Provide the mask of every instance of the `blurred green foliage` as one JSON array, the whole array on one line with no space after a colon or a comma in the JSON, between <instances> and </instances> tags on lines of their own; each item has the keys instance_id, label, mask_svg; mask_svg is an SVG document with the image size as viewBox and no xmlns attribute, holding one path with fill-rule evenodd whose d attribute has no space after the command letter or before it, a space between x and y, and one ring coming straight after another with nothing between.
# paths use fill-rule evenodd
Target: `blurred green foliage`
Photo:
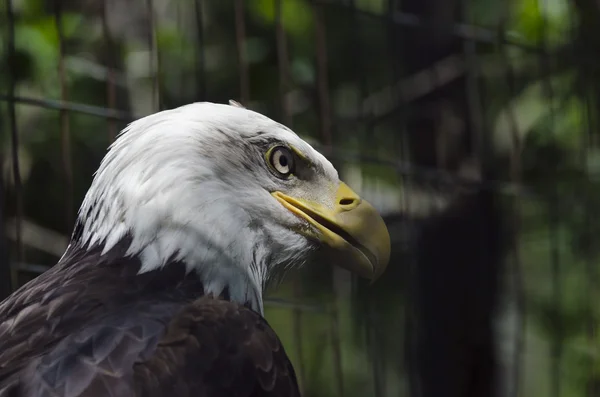
<instances>
[{"instance_id":1,"label":"blurred green foliage","mask_svg":"<svg viewBox=\"0 0 600 397\"><path fill-rule=\"evenodd\" d=\"M510 164L519 158L522 181L532 193L511 202L520 219L514 252L505 252L507 264L519 260L526 313L521 388L523 396L550 395L552 348L559 340L561 348L562 397L584 396L590 382L600 381L598 320L600 315L598 273L600 223L593 214L600 206L600 187L596 176L600 164L594 92L599 86L600 78L583 73L578 48L579 12L568 0L491 2L474 0L465 5L467 22L503 30L505 36L533 47L545 45L548 57L514 46L478 45L481 68L480 84L486 88L486 131L491 137L497 174L505 181L511 180ZM203 2L201 47L199 41L196 3L188 0L155 1L155 37L158 49L158 71L152 70L149 27L143 1L110 2L108 15L111 43L102 27L102 9L65 3L61 21L65 43L66 87L69 101L109 107L107 64L114 64L114 88L117 98L113 106L140 116L156 110L149 99L157 75L163 109L198 100L225 101L239 96L239 72L233 2ZM392 67L387 23L378 18L386 13L385 0L359 0L355 6L366 13L356 15L347 7L332 5L323 8L327 32L328 76L335 148L396 161L411 159L399 137L404 127L394 121L373 127L358 116L365 93L377 92L405 75ZM109 142L108 129L121 130L126 123L72 112L68 114L71 153L62 153L60 112L20 103L16 105L23 181L25 217L44 227L69 235L71 226L66 224L65 181L62 172L63 157L69 155L74 166L73 184L76 204L80 202ZM356 321L356 301L339 298L339 325L346 397L373 395L372 360L382 360L388 395L408 395L404 347L406 288L401 269L395 269L365 300L366 310L383 324L376 337L384 348L375 359L367 348L365 324ZM16 37L13 76L8 71L6 8L1 9L0 90L4 96L11 78L18 96L57 100L61 98L59 34L50 3L40 0L14 0ZM281 20L288 45L290 81L285 84L293 113L294 129L307 138L320 141L314 14L310 1L284 0ZM246 48L250 85L250 107L281 120L276 38L275 0L247 0L246 5ZM337 395L331 338L331 316L327 313L304 313L301 325L306 395L322 397ZM323 304L331 308L335 298L331 286L332 268L307 268L272 292L270 296ZM363 164L345 169L360 174L365 197L380 185L398 193L397 209L411 211L401 206L402 178L392 166ZM267 316L299 369L291 309L267 308ZM9 184L7 211L14 216L7 103L1 103L3 173ZM28 248L26 261L51 265L57 258ZM506 292L510 303L515 297L515 280L508 265ZM392 263L401 263L405 258L405 249L398 246ZM517 310L508 303L499 321ZM291 285L300 279L303 292L297 295ZM552 271L553 265L560 267L558 278ZM507 85L507 69L514 76ZM355 288L358 280L345 283Z\"/></svg>"}]
</instances>

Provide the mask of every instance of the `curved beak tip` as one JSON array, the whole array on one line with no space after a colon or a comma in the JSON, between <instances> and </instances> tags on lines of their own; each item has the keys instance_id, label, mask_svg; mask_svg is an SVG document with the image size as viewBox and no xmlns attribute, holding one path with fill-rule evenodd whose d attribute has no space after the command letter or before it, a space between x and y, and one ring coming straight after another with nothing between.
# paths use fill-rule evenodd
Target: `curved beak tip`
<instances>
[{"instance_id":1,"label":"curved beak tip","mask_svg":"<svg viewBox=\"0 0 600 397\"><path fill-rule=\"evenodd\" d=\"M384 273L389 263L391 251L391 244L390 235L383 219L377 210L368 202L361 199L359 204L349 210L338 212L334 219L346 241L339 251L340 266L370 280L372 285ZM341 251L347 252L350 256L342 255Z\"/></svg>"},{"instance_id":2,"label":"curved beak tip","mask_svg":"<svg viewBox=\"0 0 600 397\"><path fill-rule=\"evenodd\" d=\"M339 186L335 200L336 204L333 209L305 199L291 197L281 192L272 193L281 204L296 215L303 218L319 232L318 238L324 246L329 247L336 256L336 261L339 266L370 280L371 285L383 274L389 262L391 251L390 235L383 219L377 210L367 201L363 200L346 185L342 182ZM341 204L349 202L353 204Z\"/></svg>"}]
</instances>

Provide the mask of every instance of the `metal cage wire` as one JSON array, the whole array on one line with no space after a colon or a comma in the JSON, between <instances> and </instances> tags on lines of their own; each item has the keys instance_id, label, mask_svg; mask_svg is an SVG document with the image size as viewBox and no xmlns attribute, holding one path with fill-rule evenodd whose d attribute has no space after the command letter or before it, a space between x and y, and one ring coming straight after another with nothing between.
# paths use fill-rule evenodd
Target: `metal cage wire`
<instances>
[{"instance_id":1,"label":"metal cage wire","mask_svg":"<svg viewBox=\"0 0 600 397\"><path fill-rule=\"evenodd\" d=\"M356 119L339 119L332 114L328 78L330 72L328 68L327 28L323 15L324 8L351 10L353 17L371 18L393 26L416 29L422 29L427 26L421 17L396 10L391 0L387 12L379 15L361 9L351 0L343 2L316 0L310 2L315 23L316 99L319 110L320 141L316 146L329 158L365 164L376 164L390 166L401 176L410 179L470 189L488 190L512 197L523 197L535 194L521 183L521 164L518 155L511 158L511 181L484 180L476 181L443 170L414 165L407 162L376 158L337 148L333 143L331 131L358 120L373 128L410 102L429 93L416 90L412 82L419 78L433 80L428 89L433 91L457 77L443 74L444 64L460 65L467 76L465 90L471 110L470 124L476 135L477 146L483 146L486 127L481 108L481 89L478 85L480 68L476 45L497 45L503 55L509 89L513 89L511 69L503 46L508 45L519 47L540 57L542 69L549 63L544 49L507 36L505 29L494 30L462 23L453 24L452 34L463 41L463 53L458 57L449 57L438 62L425 71L399 79L394 84L392 105L383 108L372 105L386 92L370 92L362 79L360 46L356 46L356 69L361 88L361 107L356 110ZM9 261L4 253L0 265L0 280L11 280L13 290L16 285L16 272L24 270L40 273L47 268L27 263L24 257L22 236L23 206L23 192L18 160L19 134L16 117L16 105L25 105L60 111L61 130L62 170L65 185L64 196L68 225L72 225L75 213L73 198L73 167L71 156L69 113L79 113L106 119L108 123L108 138L111 143L117 134L116 122L129 122L141 116L117 109L114 63L109 65L106 92L108 108L74 102L69 99L69 88L65 78L64 41L60 2L56 2L53 10L60 47L59 71L61 92L60 99L38 98L16 95L14 80L16 66L13 61L15 53L15 18L12 0L5 0L9 82L7 91L0 94L0 101L6 104L15 187L16 213L16 251L13 259ZM295 300L266 299L265 305L288 308L293 311L294 337L298 356L302 358L302 335L300 330L303 314L307 312L321 313L329 325L337 393L341 397L345 395L337 309L335 302L318 305L303 304ZM273 34L276 40L280 118L284 124L293 127L293 118L284 97L290 85L289 49L284 31L282 12L282 0L275 0L275 30ZM239 76L239 99L243 104L252 98L252 94L245 47L246 39L245 8L249 0L234 0L235 39ZM152 68L155 72L152 95L155 109L161 109L159 76L161 67L156 35L153 0L147 0L149 29L148 46L152 53ZM206 71L205 56L202 52L205 39L202 22L204 15L204 0L195 0L198 48L196 73L203 77ZM518 248L513 246L510 262L517 292L519 311L525 311ZM553 341L553 389L557 397L560 392L561 332ZM381 363L372 359L373 395L377 397L386 395ZM552 254L551 269L554 279L555 304L560 304L561 298L559 253L554 249ZM114 45L107 22L106 6L104 7L102 21L103 34L109 49ZM206 93L206 80L199 78L198 95L204 100ZM521 146L517 124L513 122L513 146ZM517 353L523 351L525 341L520 337L515 340ZM296 366L300 382L304 383L304 369L301 363ZM514 378L518 379L522 359L515 361ZM511 221L517 230L520 219L517 210ZM522 315L516 326L521 336L524 327ZM551 101L553 97L551 84L545 84L547 94ZM8 295L9 284L3 282L2 296ZM518 381L515 381L511 395L518 395ZM377 356L376 345L368 342L369 349ZM556 328L561 329L560 319L556 317ZM552 233L552 239L558 239L557 233ZM559 246L554 240L553 247Z\"/></svg>"}]
</instances>

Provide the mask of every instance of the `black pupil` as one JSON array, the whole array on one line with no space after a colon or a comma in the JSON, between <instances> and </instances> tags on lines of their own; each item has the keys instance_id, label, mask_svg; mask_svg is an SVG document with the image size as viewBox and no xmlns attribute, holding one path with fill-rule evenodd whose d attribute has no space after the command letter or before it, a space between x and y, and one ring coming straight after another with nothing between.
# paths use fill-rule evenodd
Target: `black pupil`
<instances>
[{"instance_id":1,"label":"black pupil","mask_svg":"<svg viewBox=\"0 0 600 397\"><path fill-rule=\"evenodd\" d=\"M282 167L286 167L288 165L288 161L287 157L283 154L279 157L279 162Z\"/></svg>"}]
</instances>

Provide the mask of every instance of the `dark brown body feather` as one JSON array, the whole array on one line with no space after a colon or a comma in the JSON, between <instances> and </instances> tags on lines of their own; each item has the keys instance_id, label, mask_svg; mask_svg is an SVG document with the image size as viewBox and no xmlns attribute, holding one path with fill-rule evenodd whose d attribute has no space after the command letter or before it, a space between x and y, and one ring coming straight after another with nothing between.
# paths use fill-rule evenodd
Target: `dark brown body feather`
<instances>
[{"instance_id":1,"label":"dark brown body feather","mask_svg":"<svg viewBox=\"0 0 600 397\"><path fill-rule=\"evenodd\" d=\"M276 334L259 314L243 306L224 300L203 296L202 285L194 275L186 275L183 264L171 263L162 270L138 275L139 263L135 258L124 258L124 244L101 256L99 249L89 251L71 250L57 265L16 292L0 304L0 397L27 396L99 396L294 397L299 396L294 370Z\"/></svg>"}]
</instances>

